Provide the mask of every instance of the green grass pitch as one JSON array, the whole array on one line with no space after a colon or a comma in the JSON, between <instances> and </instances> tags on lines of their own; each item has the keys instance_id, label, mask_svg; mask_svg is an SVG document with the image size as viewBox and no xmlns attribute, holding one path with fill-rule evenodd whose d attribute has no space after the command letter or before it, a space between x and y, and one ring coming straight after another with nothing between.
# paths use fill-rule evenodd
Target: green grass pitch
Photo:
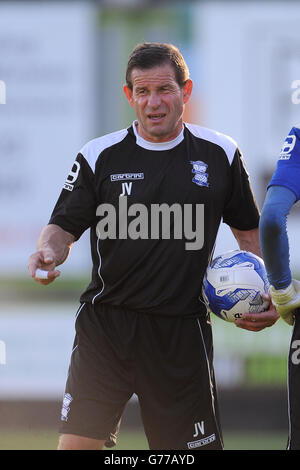
<instances>
[{"instance_id":1,"label":"green grass pitch","mask_svg":"<svg viewBox=\"0 0 300 470\"><path fill-rule=\"evenodd\" d=\"M285 450L286 446L287 436L284 432L271 433L254 432L250 433L244 432L224 432L224 438L225 450ZM0 432L0 450L56 450L58 440L58 436L56 432L47 430L6 432L2 430ZM146 439L142 431L135 431L121 430L118 440L118 445L111 450L147 450L148 448Z\"/></svg>"}]
</instances>

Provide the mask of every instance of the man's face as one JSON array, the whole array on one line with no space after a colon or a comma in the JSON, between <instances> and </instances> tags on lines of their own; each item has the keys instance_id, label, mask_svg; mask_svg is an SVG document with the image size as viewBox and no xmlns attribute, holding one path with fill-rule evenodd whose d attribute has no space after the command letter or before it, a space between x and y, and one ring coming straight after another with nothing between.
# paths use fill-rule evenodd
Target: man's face
<instances>
[{"instance_id":1,"label":"man's face","mask_svg":"<svg viewBox=\"0 0 300 470\"><path fill-rule=\"evenodd\" d=\"M182 118L185 102L186 104L192 92L192 81L188 79L183 87L180 87L175 78L175 72L171 64L167 63L148 69L144 69L134 68L131 74L132 90L125 84L124 89L125 93L130 105L134 108L138 123L137 129L140 136L149 141L156 142L164 142L174 139L181 131L183 122Z\"/></svg>"}]
</instances>

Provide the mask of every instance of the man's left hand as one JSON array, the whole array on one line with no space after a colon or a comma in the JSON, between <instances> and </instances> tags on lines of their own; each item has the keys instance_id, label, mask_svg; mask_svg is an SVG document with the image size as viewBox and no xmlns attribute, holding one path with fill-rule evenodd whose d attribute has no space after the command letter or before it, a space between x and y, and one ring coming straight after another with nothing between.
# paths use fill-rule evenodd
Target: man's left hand
<instances>
[{"instance_id":1,"label":"man's left hand","mask_svg":"<svg viewBox=\"0 0 300 470\"><path fill-rule=\"evenodd\" d=\"M235 321L236 326L240 328L255 332L260 331L267 327L273 326L280 317L272 303L269 295L265 294L263 298L270 301L270 304L268 310L258 313L244 313L241 318Z\"/></svg>"}]
</instances>

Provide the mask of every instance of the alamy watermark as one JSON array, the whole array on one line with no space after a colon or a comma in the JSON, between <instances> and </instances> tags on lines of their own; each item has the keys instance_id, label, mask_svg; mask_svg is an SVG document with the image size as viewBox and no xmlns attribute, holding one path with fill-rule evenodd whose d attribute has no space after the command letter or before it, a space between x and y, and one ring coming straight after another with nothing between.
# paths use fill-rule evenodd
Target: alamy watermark
<instances>
[{"instance_id":1,"label":"alamy watermark","mask_svg":"<svg viewBox=\"0 0 300 470\"><path fill-rule=\"evenodd\" d=\"M0 80L0 104L6 104L6 85L4 81L2 80Z\"/></svg>"},{"instance_id":2,"label":"alamy watermark","mask_svg":"<svg viewBox=\"0 0 300 470\"><path fill-rule=\"evenodd\" d=\"M294 365L299 365L300 363L300 340L294 340L292 344L291 345L291 351L294 350L291 354L291 360Z\"/></svg>"},{"instance_id":3,"label":"alamy watermark","mask_svg":"<svg viewBox=\"0 0 300 470\"><path fill-rule=\"evenodd\" d=\"M4 341L0 340L0 365L5 365L6 363L6 346Z\"/></svg>"},{"instance_id":4,"label":"alamy watermark","mask_svg":"<svg viewBox=\"0 0 300 470\"><path fill-rule=\"evenodd\" d=\"M203 247L204 241L204 204L183 204L183 206L177 203L170 205L166 203L156 204L154 203L150 204L150 208L141 203L135 203L128 206L127 201L127 196L120 195L119 200L119 206L118 211L112 204L106 203L100 204L97 209L96 215L102 217L98 223L96 229L97 235L100 240L111 239L151 239L156 240L161 239L165 240L174 239L185 239L185 250L199 250Z\"/></svg>"},{"instance_id":5,"label":"alamy watermark","mask_svg":"<svg viewBox=\"0 0 300 470\"><path fill-rule=\"evenodd\" d=\"M294 90L291 95L291 100L293 104L299 104L300 102L300 80L294 80L291 85L291 88L294 89Z\"/></svg>"}]
</instances>

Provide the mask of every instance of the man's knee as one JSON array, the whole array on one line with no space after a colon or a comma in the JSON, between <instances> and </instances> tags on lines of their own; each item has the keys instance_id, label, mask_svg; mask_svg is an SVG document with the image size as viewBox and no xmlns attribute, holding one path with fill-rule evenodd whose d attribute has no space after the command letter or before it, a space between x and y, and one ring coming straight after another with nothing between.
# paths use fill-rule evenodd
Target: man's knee
<instances>
[{"instance_id":1,"label":"man's knee","mask_svg":"<svg viewBox=\"0 0 300 470\"><path fill-rule=\"evenodd\" d=\"M58 450L102 450L105 444L105 440L100 440L69 434L62 434L59 440Z\"/></svg>"}]
</instances>

